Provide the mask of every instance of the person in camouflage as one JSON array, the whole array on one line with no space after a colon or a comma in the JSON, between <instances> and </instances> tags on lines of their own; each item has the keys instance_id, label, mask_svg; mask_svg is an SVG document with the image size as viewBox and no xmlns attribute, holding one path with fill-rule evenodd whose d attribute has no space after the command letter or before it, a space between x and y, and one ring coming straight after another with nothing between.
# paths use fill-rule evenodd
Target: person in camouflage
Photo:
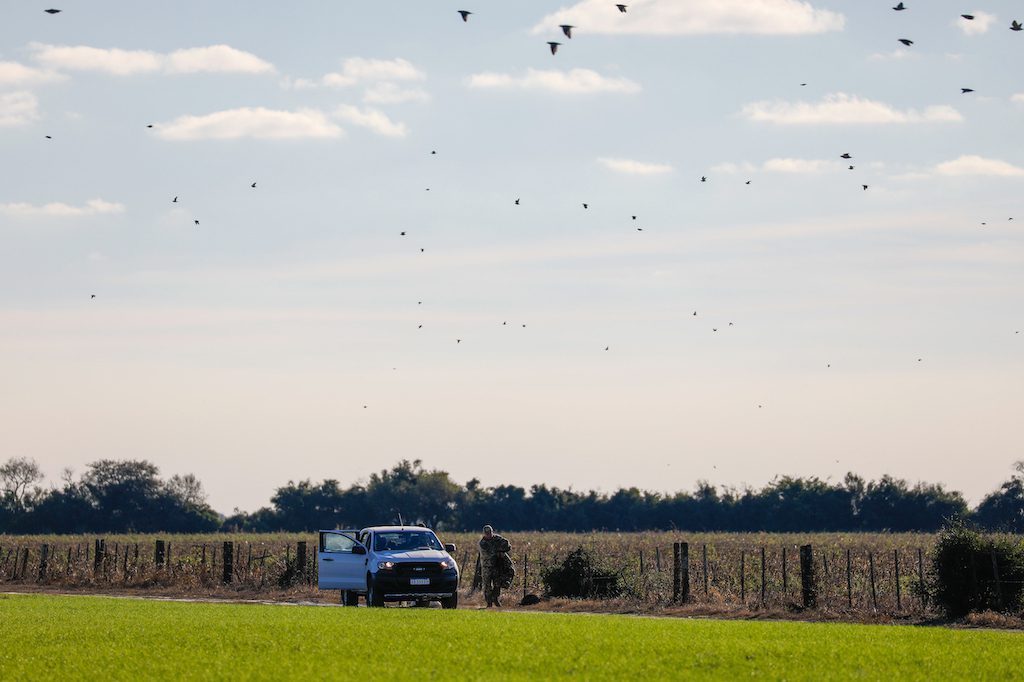
<instances>
[{"instance_id":1,"label":"person in camouflage","mask_svg":"<svg viewBox=\"0 0 1024 682\"><path fill-rule=\"evenodd\" d=\"M490 525L484 525L483 534L479 542L482 574L482 585L486 601L487 607L496 606L501 606L500 599L501 581L500 570L500 554L510 552L510 543L500 535L495 533Z\"/></svg>"}]
</instances>

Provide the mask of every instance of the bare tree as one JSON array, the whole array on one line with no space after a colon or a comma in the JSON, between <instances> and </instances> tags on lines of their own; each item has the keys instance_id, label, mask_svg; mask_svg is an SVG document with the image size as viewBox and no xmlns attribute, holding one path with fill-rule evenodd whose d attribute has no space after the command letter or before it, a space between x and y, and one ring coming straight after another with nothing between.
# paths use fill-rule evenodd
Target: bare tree
<instances>
[{"instance_id":1,"label":"bare tree","mask_svg":"<svg viewBox=\"0 0 1024 682\"><path fill-rule=\"evenodd\" d=\"M0 491L3 497L10 497L18 507L25 507L31 486L37 483L43 479L43 474L38 464L33 459L22 457L24 458L12 458L0 466Z\"/></svg>"},{"instance_id":2,"label":"bare tree","mask_svg":"<svg viewBox=\"0 0 1024 682\"><path fill-rule=\"evenodd\" d=\"M204 505L206 501L206 494L201 483L194 474L187 474L185 475L175 475L167 482L166 487L169 493L175 497L185 505L200 506Z\"/></svg>"}]
</instances>

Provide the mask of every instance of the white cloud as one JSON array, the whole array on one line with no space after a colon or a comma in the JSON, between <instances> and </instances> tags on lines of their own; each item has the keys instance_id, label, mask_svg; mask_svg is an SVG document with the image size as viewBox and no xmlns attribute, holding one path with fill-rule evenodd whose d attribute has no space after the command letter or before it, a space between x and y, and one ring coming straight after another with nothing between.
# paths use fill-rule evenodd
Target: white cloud
<instances>
[{"instance_id":1,"label":"white cloud","mask_svg":"<svg viewBox=\"0 0 1024 682\"><path fill-rule=\"evenodd\" d=\"M325 75L322 80L323 85L331 87L348 87L362 82L377 81L398 81L421 80L425 79L425 74L410 62L401 58L386 60L369 59L357 57L353 57L343 60L341 71Z\"/></svg>"},{"instance_id":2,"label":"white cloud","mask_svg":"<svg viewBox=\"0 0 1024 682\"><path fill-rule=\"evenodd\" d=\"M37 69L16 62L0 61L0 85L15 85L22 86L63 80L67 77L53 71Z\"/></svg>"},{"instance_id":3,"label":"white cloud","mask_svg":"<svg viewBox=\"0 0 1024 682\"><path fill-rule=\"evenodd\" d=\"M183 49L172 52L166 57L165 70L169 73L243 73L254 74L269 73L274 71L273 65L252 54L222 44L205 47Z\"/></svg>"},{"instance_id":4,"label":"white cloud","mask_svg":"<svg viewBox=\"0 0 1024 682\"><path fill-rule=\"evenodd\" d=\"M1020 104L1024 104L1024 93L1019 93L1011 96L1011 102Z\"/></svg>"},{"instance_id":5,"label":"white cloud","mask_svg":"<svg viewBox=\"0 0 1024 682\"><path fill-rule=\"evenodd\" d=\"M958 122L964 120L958 111L949 106L931 106L920 112L913 110L898 110L884 103L840 93L826 95L822 101L816 103L776 101L760 101L745 105L739 114L749 120L784 125L848 124L900 124L930 122Z\"/></svg>"},{"instance_id":6,"label":"white cloud","mask_svg":"<svg viewBox=\"0 0 1024 682\"><path fill-rule=\"evenodd\" d=\"M1001 160L984 158L976 155L965 155L956 159L938 164L934 169L937 174L947 176L992 176L1015 177L1024 176L1024 169Z\"/></svg>"},{"instance_id":7,"label":"white cloud","mask_svg":"<svg viewBox=\"0 0 1024 682\"><path fill-rule=\"evenodd\" d=\"M612 158L599 158L598 162L608 169L621 173L635 175L654 175L670 173L673 169L671 165L666 164L641 162L636 160Z\"/></svg>"},{"instance_id":8,"label":"white cloud","mask_svg":"<svg viewBox=\"0 0 1024 682\"><path fill-rule=\"evenodd\" d=\"M294 111L273 110L260 107L253 108L245 107L196 116L187 114L167 123L156 124L154 128L157 135L168 140L226 139L254 138L265 139L335 138L343 135L343 130L330 120L323 112L313 109L302 109Z\"/></svg>"},{"instance_id":9,"label":"white cloud","mask_svg":"<svg viewBox=\"0 0 1024 682\"><path fill-rule=\"evenodd\" d=\"M571 6L547 15L533 29L534 35L557 31L560 24L571 24L584 27L588 34L677 35L730 34L797 35L843 30L845 21L842 14L814 8L810 3L798 0L631 0L628 13L620 13L609 0L583 0Z\"/></svg>"},{"instance_id":10,"label":"white cloud","mask_svg":"<svg viewBox=\"0 0 1024 682\"><path fill-rule=\"evenodd\" d=\"M351 105L341 105L335 111L335 116L355 125L367 128L381 135L392 137L404 137L408 132L405 124L393 122L386 114L378 110L368 108L363 110Z\"/></svg>"},{"instance_id":11,"label":"white cloud","mask_svg":"<svg viewBox=\"0 0 1024 682\"><path fill-rule=\"evenodd\" d=\"M953 25L961 29L965 35L971 36L980 35L988 32L990 28L994 25L997 19L995 15L980 11L975 11L970 13L975 17L973 21L959 17L955 20Z\"/></svg>"},{"instance_id":12,"label":"white cloud","mask_svg":"<svg viewBox=\"0 0 1024 682\"><path fill-rule=\"evenodd\" d=\"M144 50L126 50L115 48L98 48L87 46L62 46L32 43L30 47L36 60L54 69L81 71L97 71L120 76L148 73L267 73L275 70L272 65L252 54L224 45L183 49L167 54Z\"/></svg>"},{"instance_id":13,"label":"white cloud","mask_svg":"<svg viewBox=\"0 0 1024 682\"><path fill-rule=\"evenodd\" d=\"M0 93L0 126L12 126L26 124L38 118L38 100L32 93L25 91L17 91L8 93Z\"/></svg>"},{"instance_id":14,"label":"white cloud","mask_svg":"<svg viewBox=\"0 0 1024 682\"><path fill-rule=\"evenodd\" d=\"M364 92L363 101L367 103L378 104L395 104L411 102L424 102L429 100L429 94L424 90L417 88L403 88L392 82L380 82L370 87Z\"/></svg>"},{"instance_id":15,"label":"white cloud","mask_svg":"<svg viewBox=\"0 0 1024 682\"><path fill-rule=\"evenodd\" d=\"M641 91L640 85L625 78L604 76L589 69L578 68L565 71L528 69L525 75L517 77L509 74L495 73L482 73L471 75L467 80L467 86L474 88L543 90L565 94L586 94L612 92L617 93L633 93Z\"/></svg>"},{"instance_id":16,"label":"white cloud","mask_svg":"<svg viewBox=\"0 0 1024 682\"><path fill-rule=\"evenodd\" d=\"M124 212L125 208L123 204L104 201L100 199L91 199L81 206L77 206L56 202L38 206L27 203L14 203L0 204L0 212L12 215L26 217L76 217L107 214L115 214Z\"/></svg>"}]
</instances>

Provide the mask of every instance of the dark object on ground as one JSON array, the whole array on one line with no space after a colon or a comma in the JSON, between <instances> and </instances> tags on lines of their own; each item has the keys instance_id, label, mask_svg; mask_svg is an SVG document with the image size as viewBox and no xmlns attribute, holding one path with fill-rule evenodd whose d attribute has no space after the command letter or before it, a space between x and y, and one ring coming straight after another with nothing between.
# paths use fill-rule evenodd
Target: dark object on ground
<instances>
[{"instance_id":1,"label":"dark object on ground","mask_svg":"<svg viewBox=\"0 0 1024 682\"><path fill-rule=\"evenodd\" d=\"M941 531L932 557L934 576L931 592L936 602L950 617L960 617L972 612L987 611L1018 612L1024 604L1024 543L1006 538L986 537L957 520Z\"/></svg>"},{"instance_id":2,"label":"dark object on ground","mask_svg":"<svg viewBox=\"0 0 1024 682\"><path fill-rule=\"evenodd\" d=\"M526 594L520 602L520 606L530 606L535 605L540 603L540 598L535 594Z\"/></svg>"},{"instance_id":3,"label":"dark object on ground","mask_svg":"<svg viewBox=\"0 0 1024 682\"><path fill-rule=\"evenodd\" d=\"M541 578L547 596L573 598L610 598L618 596L623 590L622 576L619 572L608 570L596 565L592 557L583 547L579 547L568 555L560 565L548 567L542 571Z\"/></svg>"}]
</instances>

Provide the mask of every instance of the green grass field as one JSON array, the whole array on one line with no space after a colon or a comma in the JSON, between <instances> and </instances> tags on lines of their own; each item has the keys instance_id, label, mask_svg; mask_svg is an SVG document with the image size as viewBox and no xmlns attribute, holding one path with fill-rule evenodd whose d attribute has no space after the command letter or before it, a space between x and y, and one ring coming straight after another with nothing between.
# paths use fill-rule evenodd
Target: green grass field
<instances>
[{"instance_id":1,"label":"green grass field","mask_svg":"<svg viewBox=\"0 0 1024 682\"><path fill-rule=\"evenodd\" d=\"M0 595L0 679L147 679L302 678L308 680L355 679L452 679L581 677L597 679L759 676L774 679L860 678L865 679L1019 679L1024 658L1023 633L913 627L640 618L636 617L411 609L348 609L325 607L165 602L113 598Z\"/></svg>"}]
</instances>

